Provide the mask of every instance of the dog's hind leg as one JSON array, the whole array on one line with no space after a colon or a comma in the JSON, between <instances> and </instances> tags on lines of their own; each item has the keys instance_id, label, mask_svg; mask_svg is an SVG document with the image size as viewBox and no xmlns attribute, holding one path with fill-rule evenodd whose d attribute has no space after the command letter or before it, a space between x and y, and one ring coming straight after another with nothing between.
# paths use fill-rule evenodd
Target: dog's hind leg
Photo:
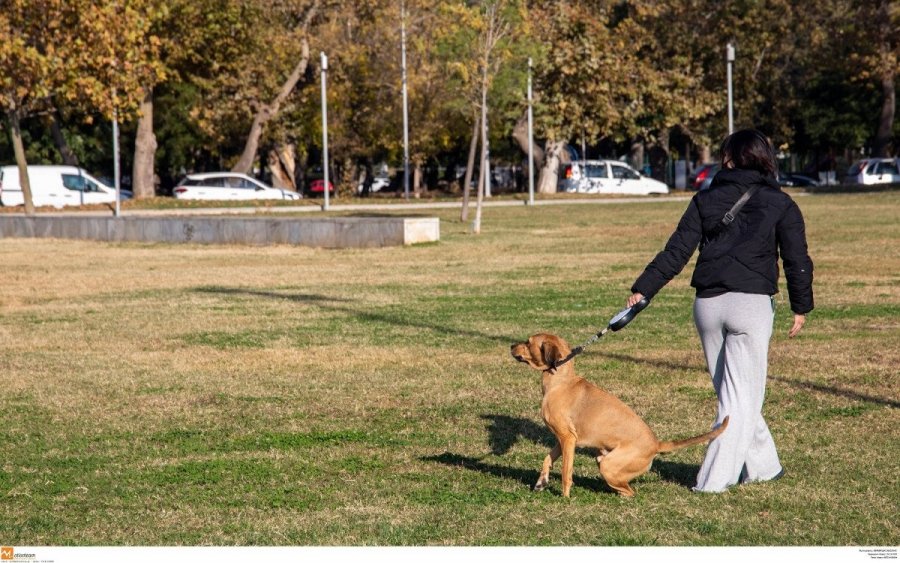
<instances>
[{"instance_id":1,"label":"dog's hind leg","mask_svg":"<svg viewBox=\"0 0 900 563\"><path fill-rule=\"evenodd\" d=\"M561 446L558 442L553 448L549 454L545 457L539 478L533 490L537 492L544 490L549 482L549 473L554 462L558 459L562 452Z\"/></svg>"},{"instance_id":2,"label":"dog's hind leg","mask_svg":"<svg viewBox=\"0 0 900 563\"><path fill-rule=\"evenodd\" d=\"M653 458L647 461L646 456L634 455L633 451L614 450L607 454L598 457L598 466L602 476L609 486L623 496L632 497L636 494L629 484L632 480L648 471Z\"/></svg>"}]
</instances>

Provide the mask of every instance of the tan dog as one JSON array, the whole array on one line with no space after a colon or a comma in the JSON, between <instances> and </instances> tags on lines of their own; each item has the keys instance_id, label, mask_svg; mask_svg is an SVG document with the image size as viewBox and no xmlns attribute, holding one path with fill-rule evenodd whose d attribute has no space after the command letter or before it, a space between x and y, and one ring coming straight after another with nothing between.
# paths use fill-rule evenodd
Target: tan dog
<instances>
[{"instance_id":1,"label":"tan dog","mask_svg":"<svg viewBox=\"0 0 900 563\"><path fill-rule=\"evenodd\" d=\"M543 333L531 336L528 341L511 345L511 353L515 359L543 371L541 415L559 442L546 457L535 490L543 490L548 483L550 469L559 456L563 457L562 479L563 495L568 498L572 482L574 456L576 446L595 448L600 452L597 458L600 473L608 485L624 496L631 497L635 491L629 486L630 481L648 471L656 454L669 452L688 446L709 441L721 434L727 427L728 417L714 430L695 437L677 441L659 441L651 429L635 412L619 399L575 374L572 360L555 369L555 363L566 357L571 351L567 343L558 336Z\"/></svg>"}]
</instances>

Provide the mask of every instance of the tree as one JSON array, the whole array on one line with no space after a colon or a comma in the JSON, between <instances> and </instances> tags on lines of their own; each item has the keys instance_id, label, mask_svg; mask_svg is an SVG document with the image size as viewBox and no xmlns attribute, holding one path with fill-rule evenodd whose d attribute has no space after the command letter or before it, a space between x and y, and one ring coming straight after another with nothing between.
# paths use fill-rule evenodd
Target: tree
<instances>
[{"instance_id":1,"label":"tree","mask_svg":"<svg viewBox=\"0 0 900 563\"><path fill-rule=\"evenodd\" d=\"M320 0L312 0L308 2L283 2L272 11L291 23L285 31L287 42L299 41L300 51L291 71L281 84L272 101L267 103L262 100L262 96L258 96L254 99L255 113L244 148L238 161L232 168L233 172L249 173L256 158L260 137L267 122L279 114L282 105L304 75L309 61L309 33L312 21L318 14L320 7ZM273 70L277 71L277 66Z\"/></svg>"},{"instance_id":2,"label":"tree","mask_svg":"<svg viewBox=\"0 0 900 563\"><path fill-rule=\"evenodd\" d=\"M35 113L47 109L53 91L65 83L64 64L65 45L64 22L72 15L63 1L43 2L32 0L10 0L6 8L0 12L0 73L0 104L7 116L15 158L19 169L20 183L24 196L25 214L35 214L22 135L22 120Z\"/></svg>"},{"instance_id":3,"label":"tree","mask_svg":"<svg viewBox=\"0 0 900 563\"><path fill-rule=\"evenodd\" d=\"M900 3L888 0L857 0L855 4L854 30L856 49L848 58L857 70L855 79L861 82L871 81L877 83L881 91L882 104L878 115L876 129L872 143L872 154L879 157L888 156L893 133L896 110L896 86L898 62L900 62Z\"/></svg>"},{"instance_id":4,"label":"tree","mask_svg":"<svg viewBox=\"0 0 900 563\"><path fill-rule=\"evenodd\" d=\"M157 22L165 20L168 14L167 5L160 0L134 0L125 4L116 1L73 0L69 3L77 12L78 22L70 31L74 51L68 61L70 87L65 96L68 103L84 109L91 119L91 111L99 111L106 120L129 121L137 117L138 122L133 163L132 187L136 198L148 197L154 194L154 168L156 144L152 124L153 116L152 93L154 85L164 80L166 71L160 55L162 41L155 32L158 28Z\"/></svg>"}]
</instances>

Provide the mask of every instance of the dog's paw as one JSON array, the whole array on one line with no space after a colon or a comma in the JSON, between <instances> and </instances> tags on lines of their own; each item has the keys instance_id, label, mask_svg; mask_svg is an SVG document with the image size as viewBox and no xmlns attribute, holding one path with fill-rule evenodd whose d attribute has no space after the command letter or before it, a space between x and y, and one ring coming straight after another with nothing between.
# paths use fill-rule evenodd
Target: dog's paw
<instances>
[{"instance_id":1,"label":"dog's paw","mask_svg":"<svg viewBox=\"0 0 900 563\"><path fill-rule=\"evenodd\" d=\"M543 491L546 487L548 485L549 481L544 479L539 479L535 485L534 484L533 491L535 492L539 492Z\"/></svg>"}]
</instances>

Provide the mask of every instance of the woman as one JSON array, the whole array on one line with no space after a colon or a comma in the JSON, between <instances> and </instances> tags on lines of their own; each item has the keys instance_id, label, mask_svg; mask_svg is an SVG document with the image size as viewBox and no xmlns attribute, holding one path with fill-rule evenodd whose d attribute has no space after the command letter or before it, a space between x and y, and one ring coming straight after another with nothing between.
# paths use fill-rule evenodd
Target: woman
<instances>
[{"instance_id":1,"label":"woman","mask_svg":"<svg viewBox=\"0 0 900 563\"><path fill-rule=\"evenodd\" d=\"M718 401L717 424L730 415L729 425L724 433L709 444L694 491L720 492L735 484L778 479L784 473L773 440L762 414L766 380L768 346L772 330L779 273L778 258L782 258L794 320L788 336L793 337L801 331L807 314L813 309L813 265L807 251L804 221L799 208L777 183L777 165L772 143L758 131L747 128L727 137L721 147L722 169L715 177L709 189L696 193L667 244L634 283L628 307L645 297L651 298L685 267L699 244L700 252L691 283L696 289L694 317ZM752 186L757 186L729 226L720 225L727 212Z\"/></svg>"}]
</instances>

